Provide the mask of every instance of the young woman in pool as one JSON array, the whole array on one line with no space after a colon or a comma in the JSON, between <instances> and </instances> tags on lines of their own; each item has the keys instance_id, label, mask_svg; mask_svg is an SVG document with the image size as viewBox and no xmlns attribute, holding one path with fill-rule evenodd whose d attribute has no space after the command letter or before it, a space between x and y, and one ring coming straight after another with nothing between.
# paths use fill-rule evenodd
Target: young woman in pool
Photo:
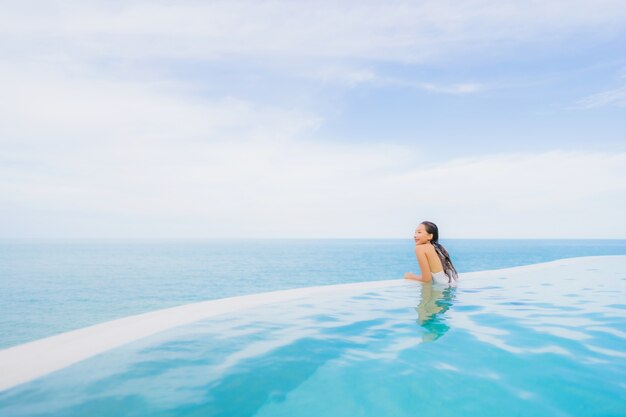
<instances>
[{"instance_id":1,"label":"young woman in pool","mask_svg":"<svg viewBox=\"0 0 626 417\"><path fill-rule=\"evenodd\" d=\"M458 274L451 261L448 252L443 246L438 243L438 228L434 223L427 221L422 221L416 230L414 235L416 256L421 270L421 275L417 275L411 272L407 272L404 276L405 279L410 279L425 282L455 283L458 279Z\"/></svg>"}]
</instances>

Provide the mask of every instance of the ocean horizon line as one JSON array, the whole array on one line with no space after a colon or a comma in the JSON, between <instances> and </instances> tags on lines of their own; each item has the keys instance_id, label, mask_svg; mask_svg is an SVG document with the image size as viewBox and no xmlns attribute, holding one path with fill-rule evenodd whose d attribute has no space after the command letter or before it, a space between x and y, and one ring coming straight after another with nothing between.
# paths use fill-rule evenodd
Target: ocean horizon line
<instances>
[{"instance_id":1,"label":"ocean horizon line","mask_svg":"<svg viewBox=\"0 0 626 417\"><path fill-rule=\"evenodd\" d=\"M247 241L266 240L298 240L302 241L307 240L412 240L412 237L0 237L0 242L31 241L218 241L231 240ZM478 238L456 237L439 238L443 241L454 240L506 240L527 241L538 240L542 241L559 240L585 240L589 241L606 240L613 240L615 241L626 240L626 237L518 237L484 237Z\"/></svg>"}]
</instances>

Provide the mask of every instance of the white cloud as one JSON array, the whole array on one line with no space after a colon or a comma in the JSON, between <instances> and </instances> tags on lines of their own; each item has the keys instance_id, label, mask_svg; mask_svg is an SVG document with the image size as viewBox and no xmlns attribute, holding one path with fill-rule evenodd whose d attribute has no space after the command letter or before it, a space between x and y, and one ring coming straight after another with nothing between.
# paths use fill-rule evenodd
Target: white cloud
<instances>
[{"instance_id":1,"label":"white cloud","mask_svg":"<svg viewBox=\"0 0 626 417\"><path fill-rule=\"evenodd\" d=\"M625 86L594 94L576 102L576 108L581 108L586 109L600 107L610 105L614 105L620 107L626 107L626 86Z\"/></svg>"},{"instance_id":2,"label":"white cloud","mask_svg":"<svg viewBox=\"0 0 626 417\"><path fill-rule=\"evenodd\" d=\"M623 237L626 233L623 213L626 208L626 153L563 152L499 154L457 159L433 166L417 149L382 144L341 144L299 139L293 135L277 141L270 137L258 138L252 135L235 141L158 141L129 144L119 140L94 147L88 141L69 153L49 151L33 158L28 166L18 164L2 166L0 174L6 180L0 192L0 206L5 208L1 230L7 235L134 236L235 237L389 237L407 235L421 218L442 223L449 237ZM42 207L53 220L41 225L36 207ZM89 221L80 222L81 216L89 216ZM28 151L24 150L23 159L28 161ZM29 229L33 223L39 225L36 230Z\"/></svg>"},{"instance_id":3,"label":"white cloud","mask_svg":"<svg viewBox=\"0 0 626 417\"><path fill-rule=\"evenodd\" d=\"M305 76L325 83L333 83L353 87L364 84L369 84L379 86L399 86L407 88L414 88L434 93L460 95L477 93L486 90L486 86L479 83L461 83L447 84L427 82L423 82L419 83L394 77L390 77L378 74L373 69L366 69L352 68L345 66L334 66L311 72L305 73Z\"/></svg>"},{"instance_id":4,"label":"white cloud","mask_svg":"<svg viewBox=\"0 0 626 417\"><path fill-rule=\"evenodd\" d=\"M451 94L466 94L475 93L483 90L485 86L475 83L469 83L457 84L445 85L430 83L420 83L418 87L431 92Z\"/></svg>"},{"instance_id":5,"label":"white cloud","mask_svg":"<svg viewBox=\"0 0 626 417\"><path fill-rule=\"evenodd\" d=\"M471 0L462 2L437 0L377 2L371 1L338 2L328 1L296 2L239 1L206 2L186 1L168 4L143 1L114 2L94 1L5 2L0 20L0 56L4 61L19 62L37 68L52 66L65 71L68 76L87 74L99 78L133 75L140 78L150 74L160 83L163 78L161 61L184 63L228 62L251 67L263 67L275 72L354 86L363 83L386 84L394 81L390 74L376 73L375 65L390 63L458 63L480 58L485 51L488 58L514 53L520 45L538 48L577 36L614 38L624 31L625 9L620 0L542 2L510 0L494 2ZM427 91L448 94L467 94L485 90L485 85L465 80L406 80L408 84Z\"/></svg>"},{"instance_id":6,"label":"white cloud","mask_svg":"<svg viewBox=\"0 0 626 417\"><path fill-rule=\"evenodd\" d=\"M364 83L379 82L380 78L373 69L361 68L352 68L347 66L335 65L329 65L323 68L319 68L312 71L304 71L303 76L326 83L337 83L344 84L351 87Z\"/></svg>"},{"instance_id":7,"label":"white cloud","mask_svg":"<svg viewBox=\"0 0 626 417\"><path fill-rule=\"evenodd\" d=\"M593 94L577 101L573 107L579 109L587 109L614 105L620 107L626 107L626 85L622 85L622 86L609 90ZM622 84L626 81L626 68L623 68L619 74L619 78Z\"/></svg>"},{"instance_id":8,"label":"white cloud","mask_svg":"<svg viewBox=\"0 0 626 417\"><path fill-rule=\"evenodd\" d=\"M227 97L214 100L199 99L180 86L67 78L61 73L13 72L5 68L0 78L4 92L0 117L0 229L4 236L191 236L379 237L409 235L416 222L427 217L446 225L448 236L463 237L622 237L626 234L623 213L626 208L626 153L563 152L498 154L458 159L433 165L419 148L381 143L338 143L312 139L322 119L319 115Z\"/></svg>"},{"instance_id":9,"label":"white cloud","mask_svg":"<svg viewBox=\"0 0 626 417\"><path fill-rule=\"evenodd\" d=\"M55 147L54 139L62 137L95 144L99 141L122 141L127 142L188 139L205 140L227 140L253 135L260 138L288 136L303 129L314 128L321 122L318 116L293 109L283 109L268 105L262 106L234 97L203 98L188 92L191 86L163 84L156 82L136 82L78 77L69 78L63 73L28 71L18 67L11 69L7 68L0 70L0 89L3 93L0 99L0 127L1 141L5 146L14 142L23 143L35 138L41 144L51 143Z\"/></svg>"},{"instance_id":10,"label":"white cloud","mask_svg":"<svg viewBox=\"0 0 626 417\"><path fill-rule=\"evenodd\" d=\"M326 1L296 2L234 1L160 3L140 1L124 2L19 2L5 5L0 24L0 33L13 41L4 48L18 55L21 48L10 49L20 44L57 54L76 54L95 57L122 57L128 59L139 59L148 57L220 59L225 58L282 56L307 58L302 63L309 65L312 59L328 58L397 60L411 62L445 58L450 54L464 54L484 48L498 46L505 48L516 42L533 42L566 37L581 31L592 31L596 36L603 33L611 35L620 30L625 16L623 2L618 0L584 1L510 1L487 2L477 0L463 1L416 1L375 2L371 1L340 2Z\"/></svg>"}]
</instances>

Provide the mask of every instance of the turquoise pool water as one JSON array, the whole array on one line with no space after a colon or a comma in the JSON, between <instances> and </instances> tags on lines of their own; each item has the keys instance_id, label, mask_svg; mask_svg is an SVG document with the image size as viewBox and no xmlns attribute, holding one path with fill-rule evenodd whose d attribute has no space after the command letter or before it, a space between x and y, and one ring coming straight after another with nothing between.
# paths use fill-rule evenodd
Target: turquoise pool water
<instances>
[{"instance_id":1,"label":"turquoise pool water","mask_svg":"<svg viewBox=\"0 0 626 417\"><path fill-rule=\"evenodd\" d=\"M332 284L401 278L406 271L417 271L413 240L405 239L233 240L0 240L0 349L63 332L126 316L193 302L275 290ZM510 267L579 256L626 254L626 240L569 240L443 239L442 243L447 247L458 270L464 272Z\"/></svg>"},{"instance_id":2,"label":"turquoise pool water","mask_svg":"<svg viewBox=\"0 0 626 417\"><path fill-rule=\"evenodd\" d=\"M284 303L250 308L169 330L105 353L0 394L0 416L440 416L626 416L626 256L569 259L542 265L470 274L457 288L398 281L374 290L343 291L314 299L304 297Z\"/></svg>"}]
</instances>

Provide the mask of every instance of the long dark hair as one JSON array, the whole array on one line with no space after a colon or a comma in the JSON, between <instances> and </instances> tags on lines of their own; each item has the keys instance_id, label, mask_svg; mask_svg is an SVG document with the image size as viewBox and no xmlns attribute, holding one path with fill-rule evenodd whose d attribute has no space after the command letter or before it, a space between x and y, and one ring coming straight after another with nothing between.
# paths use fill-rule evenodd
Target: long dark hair
<instances>
[{"instance_id":1,"label":"long dark hair","mask_svg":"<svg viewBox=\"0 0 626 417\"><path fill-rule=\"evenodd\" d=\"M450 283L452 278L456 280L458 279L458 273L453 265L448 252L443 245L439 244L438 240L439 236L438 227L433 223L429 221L424 221L420 223L424 225L427 233L432 234L433 236L431 243L434 247L440 259L445 273L448 277Z\"/></svg>"}]
</instances>

